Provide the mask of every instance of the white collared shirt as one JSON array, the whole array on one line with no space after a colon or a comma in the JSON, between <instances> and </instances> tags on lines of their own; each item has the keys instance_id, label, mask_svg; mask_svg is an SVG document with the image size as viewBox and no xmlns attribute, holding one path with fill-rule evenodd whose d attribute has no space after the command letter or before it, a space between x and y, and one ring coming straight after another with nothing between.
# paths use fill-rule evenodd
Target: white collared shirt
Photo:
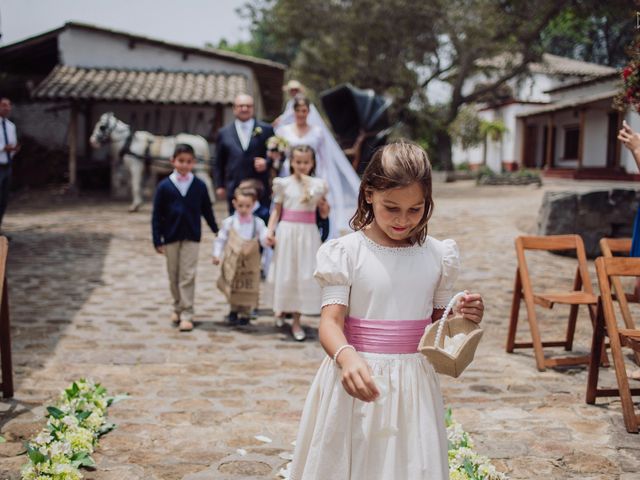
<instances>
[{"instance_id":1,"label":"white collared shirt","mask_svg":"<svg viewBox=\"0 0 640 480\"><path fill-rule=\"evenodd\" d=\"M179 191L182 196L185 197L193 181L194 177L193 173L189 172L186 180L179 180L179 173L175 170L170 174L169 178Z\"/></svg>"},{"instance_id":2,"label":"white collared shirt","mask_svg":"<svg viewBox=\"0 0 640 480\"><path fill-rule=\"evenodd\" d=\"M257 238L262 246L266 248L266 237L267 229L266 225L262 219L258 217L252 216L251 222L247 223L240 223L239 216L236 211L232 216L228 217L224 220L215 240L213 244L213 256L219 258L223 255L224 248L228 239L230 229L233 228L243 239L248 240L253 238Z\"/></svg>"},{"instance_id":3,"label":"white collared shirt","mask_svg":"<svg viewBox=\"0 0 640 480\"><path fill-rule=\"evenodd\" d=\"M236 130L242 146L243 150L247 150L249 145L254 127L255 122L253 118L243 122L237 119L234 122Z\"/></svg>"},{"instance_id":4,"label":"white collared shirt","mask_svg":"<svg viewBox=\"0 0 640 480\"><path fill-rule=\"evenodd\" d=\"M2 117L0 117L0 164L6 165L9 161L9 157L13 158L13 153L3 151L6 144L4 134L2 128L2 123L4 120L8 139L8 144L13 145L17 145L17 136L15 124L9 120Z\"/></svg>"}]
</instances>

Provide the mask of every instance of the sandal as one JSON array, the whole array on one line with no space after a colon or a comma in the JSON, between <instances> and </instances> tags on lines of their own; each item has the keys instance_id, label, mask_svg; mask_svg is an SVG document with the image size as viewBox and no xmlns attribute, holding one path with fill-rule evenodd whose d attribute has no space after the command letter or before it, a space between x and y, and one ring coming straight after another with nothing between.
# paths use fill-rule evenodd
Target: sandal
<instances>
[{"instance_id":1,"label":"sandal","mask_svg":"<svg viewBox=\"0 0 640 480\"><path fill-rule=\"evenodd\" d=\"M188 320L181 320L179 324L179 330L182 332L188 332L194 329L192 328L194 327L192 322Z\"/></svg>"}]
</instances>

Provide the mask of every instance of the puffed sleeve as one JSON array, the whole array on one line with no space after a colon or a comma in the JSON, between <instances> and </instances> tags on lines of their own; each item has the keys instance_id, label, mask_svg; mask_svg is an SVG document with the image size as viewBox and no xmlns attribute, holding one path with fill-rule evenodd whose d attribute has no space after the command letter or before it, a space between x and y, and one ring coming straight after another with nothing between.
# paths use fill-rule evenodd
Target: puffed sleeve
<instances>
[{"instance_id":1,"label":"puffed sleeve","mask_svg":"<svg viewBox=\"0 0 640 480\"><path fill-rule=\"evenodd\" d=\"M457 245L455 241L447 238L440 243L442 272L440 280L434 296L433 308L445 308L453 295L453 286L458 276L460 265L459 254Z\"/></svg>"},{"instance_id":2,"label":"puffed sleeve","mask_svg":"<svg viewBox=\"0 0 640 480\"><path fill-rule=\"evenodd\" d=\"M272 186L273 194L273 202L282 204L284 200L284 193L285 189L284 178L276 177L278 178L274 178Z\"/></svg>"},{"instance_id":3,"label":"puffed sleeve","mask_svg":"<svg viewBox=\"0 0 640 480\"><path fill-rule=\"evenodd\" d=\"M314 273L314 276L322 288L322 306L334 304L349 306L349 299L351 283L351 273L352 269L349 257L342 242L338 239L334 239L327 242L321 246L317 253L317 267Z\"/></svg>"}]
</instances>

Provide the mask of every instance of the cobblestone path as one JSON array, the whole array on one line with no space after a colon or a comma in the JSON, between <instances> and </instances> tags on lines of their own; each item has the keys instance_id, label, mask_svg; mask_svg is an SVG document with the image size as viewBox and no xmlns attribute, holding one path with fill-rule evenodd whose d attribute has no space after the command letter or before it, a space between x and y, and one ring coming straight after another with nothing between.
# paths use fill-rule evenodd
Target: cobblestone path
<instances>
[{"instance_id":1,"label":"cobblestone path","mask_svg":"<svg viewBox=\"0 0 640 480\"><path fill-rule=\"evenodd\" d=\"M154 252L149 241L149 205L137 214L127 214L125 204L92 198L72 201L53 198L22 203L15 199L6 218L6 231L11 234L9 272L16 392L15 399L0 401L0 432L8 441L0 446L0 478L17 479L24 460L22 443L42 428L44 408L70 381L86 375L103 384L113 393L127 392L132 396L108 411L117 429L103 438L96 454L97 469L84 477L97 480L274 478L292 447L306 391L324 354L315 337L318 318L307 318L311 339L301 345L290 340L286 332L274 328L265 295L263 314L253 326L234 330L223 326L226 304L214 287L218 269L210 264L211 234L205 234L201 247L196 298L196 330L180 334L169 322L169 296L164 259ZM586 369L536 371L532 351L505 354L504 348L515 265L514 236L532 231L544 189L574 188L576 184L555 182L540 189L529 187L477 187L468 181L451 184L436 184L436 209L430 228L431 236L458 240L464 268L456 286L482 292L486 301L485 335L475 362L459 380L441 379L446 402L475 441L477 450L488 456L514 479L640 479L640 436L625 433L618 399L599 399L596 406L585 404ZM545 254L533 257L535 277L546 284L571 283L571 259ZM566 324L566 311L558 307L541 317L544 338L560 336ZM579 315L575 350L577 355L588 351L591 327L585 311ZM521 322L520 338L528 337L526 322ZM271 444L256 440L256 434L271 438ZM605 371L604 379L613 382L612 371Z\"/></svg>"}]
</instances>

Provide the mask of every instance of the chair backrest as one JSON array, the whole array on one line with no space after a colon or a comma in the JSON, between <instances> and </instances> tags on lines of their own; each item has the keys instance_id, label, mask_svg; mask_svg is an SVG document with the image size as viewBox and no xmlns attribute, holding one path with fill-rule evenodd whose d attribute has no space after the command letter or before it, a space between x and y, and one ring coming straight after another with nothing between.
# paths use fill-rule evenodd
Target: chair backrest
<instances>
[{"instance_id":1,"label":"chair backrest","mask_svg":"<svg viewBox=\"0 0 640 480\"><path fill-rule=\"evenodd\" d=\"M526 261L525 250L537 250L554 251L575 250L578 263L577 269L582 281L582 285L585 292L594 294L588 270L587 261L583 240L579 235L572 234L570 235L530 236L520 236L516 238L516 248L518 260L518 267L523 277L529 278L529 273Z\"/></svg>"},{"instance_id":2,"label":"chair backrest","mask_svg":"<svg viewBox=\"0 0 640 480\"><path fill-rule=\"evenodd\" d=\"M624 277L636 277L640 276L640 258L630 257L598 257L596 260L596 270L600 263L601 272L609 277L617 276Z\"/></svg>"},{"instance_id":3,"label":"chair backrest","mask_svg":"<svg viewBox=\"0 0 640 480\"><path fill-rule=\"evenodd\" d=\"M598 257L595 262L602 302L603 311L607 325L609 336L616 334L618 328L613 303L611 288L611 280L616 277L636 277L640 276L640 258L620 257ZM615 328L614 332L610 331Z\"/></svg>"},{"instance_id":4,"label":"chair backrest","mask_svg":"<svg viewBox=\"0 0 640 480\"><path fill-rule=\"evenodd\" d=\"M630 238L601 238L599 243L602 254L602 256L607 257L612 257L614 253L625 253L628 255L631 249L632 239Z\"/></svg>"},{"instance_id":5,"label":"chair backrest","mask_svg":"<svg viewBox=\"0 0 640 480\"><path fill-rule=\"evenodd\" d=\"M599 245L604 258L613 258L613 253L623 253L628 256L631 249L632 238L605 238L600 239ZM614 276L610 278L610 282L613 286L613 290L616 296L625 324L629 328L635 328L635 323L630 311L626 292L625 292L619 277Z\"/></svg>"}]
</instances>

